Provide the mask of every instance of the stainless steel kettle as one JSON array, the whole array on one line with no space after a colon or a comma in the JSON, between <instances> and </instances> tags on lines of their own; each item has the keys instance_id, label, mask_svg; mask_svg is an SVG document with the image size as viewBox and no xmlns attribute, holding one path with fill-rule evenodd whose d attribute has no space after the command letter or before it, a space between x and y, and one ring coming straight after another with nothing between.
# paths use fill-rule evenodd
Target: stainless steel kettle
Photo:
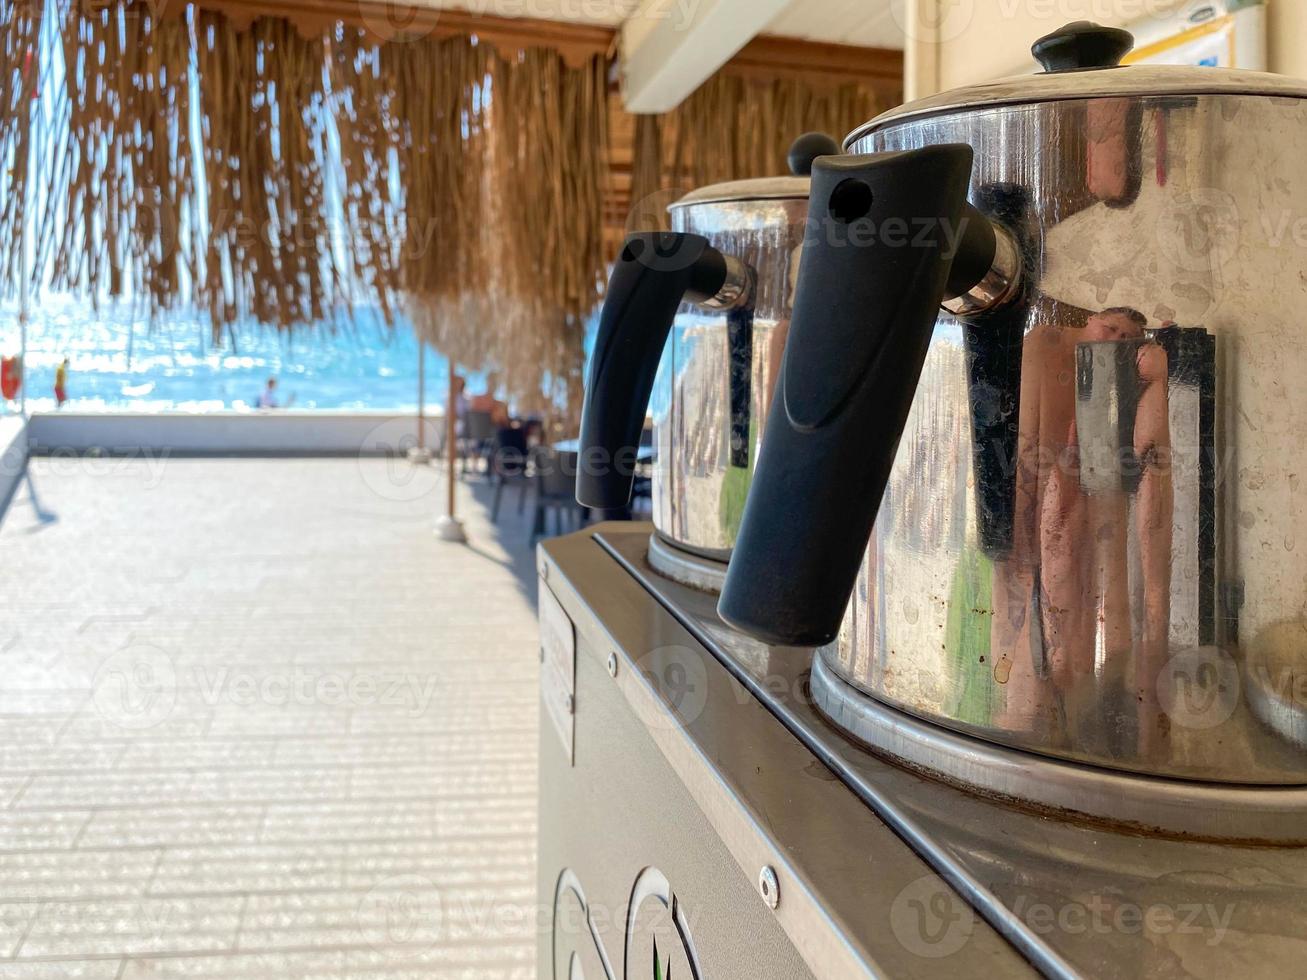
<instances>
[{"instance_id":1,"label":"stainless steel kettle","mask_svg":"<svg viewBox=\"0 0 1307 980\"><path fill-rule=\"evenodd\" d=\"M795 279L804 235L812 160L838 151L838 144L825 134L810 133L797 140L789 152L792 176L730 182L700 188L670 206L672 233L639 233L629 236L613 271L587 383L578 471L578 499L584 505L606 509L624 507L631 498L635 447L648 411L653 416L655 453L651 480L654 530L648 560L663 574L708 591L719 591L739 525L790 319Z\"/></svg>"},{"instance_id":2,"label":"stainless steel kettle","mask_svg":"<svg viewBox=\"0 0 1307 980\"><path fill-rule=\"evenodd\" d=\"M985 742L1117 770L1195 781L1285 786L1307 783L1307 594L1307 385L1307 83L1265 74L1206 68L1116 66L1133 42L1125 32L1078 22L1034 45L1046 72L942 94L882 115L848 137L845 155L814 167L810 223L792 329L748 504L719 607L728 623L772 643L819 647L814 693L832 717L856 713L859 696ZM944 278L984 255L964 242L954 258L929 230L961 217L964 194L994 229L990 267L970 292L941 310Z\"/></svg>"}]
</instances>

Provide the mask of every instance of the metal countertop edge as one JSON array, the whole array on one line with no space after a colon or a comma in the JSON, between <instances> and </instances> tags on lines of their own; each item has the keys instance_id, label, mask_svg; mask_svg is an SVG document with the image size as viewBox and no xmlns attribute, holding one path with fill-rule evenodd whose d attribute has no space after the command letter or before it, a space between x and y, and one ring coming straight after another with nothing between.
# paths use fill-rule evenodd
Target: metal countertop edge
<instances>
[{"instance_id":1,"label":"metal countertop edge","mask_svg":"<svg viewBox=\"0 0 1307 980\"><path fill-rule=\"evenodd\" d=\"M741 821L747 823L756 839L764 843L768 862L785 871L807 899L805 903L822 921L827 934L833 937L835 944L850 962L856 961L862 968L855 971L858 977L877 978L890 976L875 964L868 951L852 941L846 929L831 918L814 893L809 877L794 866L789 855L778 844L761 814L743 800L706 752L701 742L679 721L667 730L672 734L670 743L654 735L655 746L679 777L685 780L684 772L669 752L669 744L674 744L680 758L694 758L696 772L706 773L705 784L709 782L718 790L720 799L732 801ZM647 724L641 708L647 705L665 713L667 707L660 693L642 679L636 683L644 699L643 703L624 691L622 695L639 724ZM569 593L580 601L577 584L558 564L558 556L549 552L544 560L560 574ZM810 960L789 928L782 923L781 928L787 932L814 974L822 976L848 976L854 974L822 972L818 961ZM591 610L588 618L614 649L623 650L625 646L610 633L603 621ZM732 858L747 876L755 862L743 862L726 835L721 838ZM666 606L655 598L658 610L683 630L680 619L669 612ZM712 823L712 817L705 808L704 802L687 783L691 796ZM714 653L712 662L734 680L735 675ZM784 733L804 750L808 745L785 726ZM541 585L566 604L547 577ZM649 593L641 578L632 575L636 588ZM593 546L599 535L578 531L588 537L587 546ZM599 552L606 558L613 558L610 548L600 547ZM697 633L689 637L697 641ZM909 847L915 857L921 857Z\"/></svg>"},{"instance_id":2,"label":"metal countertop edge","mask_svg":"<svg viewBox=\"0 0 1307 980\"><path fill-rule=\"evenodd\" d=\"M815 737L809 724L779 703L728 656L699 627L697 623L678 609L659 603L713 655L715 659L797 738L829 768L944 879L962 894L977 912L1041 972L1057 980L1079 980L1083 975L1051 948L1039 941L1024 929L1019 919L985 886L974 878L940 847L912 819ZM630 573L653 598L658 599L645 570L631 563L598 533L592 539Z\"/></svg>"}]
</instances>

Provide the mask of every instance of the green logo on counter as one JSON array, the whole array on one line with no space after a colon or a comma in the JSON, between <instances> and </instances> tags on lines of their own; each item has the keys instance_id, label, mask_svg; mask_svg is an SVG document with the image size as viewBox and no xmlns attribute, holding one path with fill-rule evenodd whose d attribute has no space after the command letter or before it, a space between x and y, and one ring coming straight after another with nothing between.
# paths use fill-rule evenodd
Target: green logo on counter
<instances>
[{"instance_id":1,"label":"green logo on counter","mask_svg":"<svg viewBox=\"0 0 1307 980\"><path fill-rule=\"evenodd\" d=\"M671 980L671 960L669 956L668 962L665 974L660 961L656 938L653 942L653 974L654 980Z\"/></svg>"}]
</instances>

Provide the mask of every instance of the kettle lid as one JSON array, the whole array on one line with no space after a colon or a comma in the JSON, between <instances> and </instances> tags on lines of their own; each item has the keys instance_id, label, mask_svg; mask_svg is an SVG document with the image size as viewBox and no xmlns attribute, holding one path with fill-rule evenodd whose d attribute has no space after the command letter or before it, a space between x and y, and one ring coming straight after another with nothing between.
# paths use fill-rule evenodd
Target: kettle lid
<instances>
[{"instance_id":1,"label":"kettle lid","mask_svg":"<svg viewBox=\"0 0 1307 980\"><path fill-rule=\"evenodd\" d=\"M670 210L698 205L755 200L768 200L798 198L807 199L810 191L810 179L806 177L774 177L727 182L706 186L691 192L669 205Z\"/></svg>"},{"instance_id":2,"label":"kettle lid","mask_svg":"<svg viewBox=\"0 0 1307 980\"><path fill-rule=\"evenodd\" d=\"M787 160L793 176L761 178L720 183L703 187L691 192L670 205L668 210L698 205L759 200L808 199L810 191L810 178L813 161L821 156L839 154L840 145L826 133L810 132L799 136L790 147Z\"/></svg>"},{"instance_id":3,"label":"kettle lid","mask_svg":"<svg viewBox=\"0 0 1307 980\"><path fill-rule=\"evenodd\" d=\"M1031 51L1045 70L1036 74L1014 76L945 91L886 111L852 132L845 140L846 149L872 132L919 118L1002 107L1078 99L1218 95L1307 98L1307 81L1265 72L1201 66L1155 65L1119 65L1133 47L1133 37L1126 31L1080 21L1068 25L1036 41Z\"/></svg>"}]
</instances>

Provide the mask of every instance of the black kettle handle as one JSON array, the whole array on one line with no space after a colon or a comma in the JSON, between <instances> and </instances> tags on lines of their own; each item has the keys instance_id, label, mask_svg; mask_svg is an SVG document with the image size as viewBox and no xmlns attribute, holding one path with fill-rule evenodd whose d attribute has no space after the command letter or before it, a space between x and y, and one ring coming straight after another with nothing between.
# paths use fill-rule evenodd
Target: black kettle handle
<instances>
[{"instance_id":1,"label":"black kettle handle","mask_svg":"<svg viewBox=\"0 0 1307 980\"><path fill-rule=\"evenodd\" d=\"M718 608L724 621L757 638L778 645L819 646L837 636L891 471L943 299L967 291L987 271L994 254L994 229L966 203L973 153L967 145L939 145L911 151L820 159L814 166L809 216L792 320L775 399L763 434L761 451Z\"/></svg>"},{"instance_id":2,"label":"black kettle handle","mask_svg":"<svg viewBox=\"0 0 1307 980\"><path fill-rule=\"evenodd\" d=\"M727 259L699 235L666 232L633 233L626 240L612 272L598 330L584 402L575 496L582 506L600 509L618 509L630 504L634 480L636 455L660 358L680 303L685 299L701 302L713 298L727 281Z\"/></svg>"}]
</instances>

